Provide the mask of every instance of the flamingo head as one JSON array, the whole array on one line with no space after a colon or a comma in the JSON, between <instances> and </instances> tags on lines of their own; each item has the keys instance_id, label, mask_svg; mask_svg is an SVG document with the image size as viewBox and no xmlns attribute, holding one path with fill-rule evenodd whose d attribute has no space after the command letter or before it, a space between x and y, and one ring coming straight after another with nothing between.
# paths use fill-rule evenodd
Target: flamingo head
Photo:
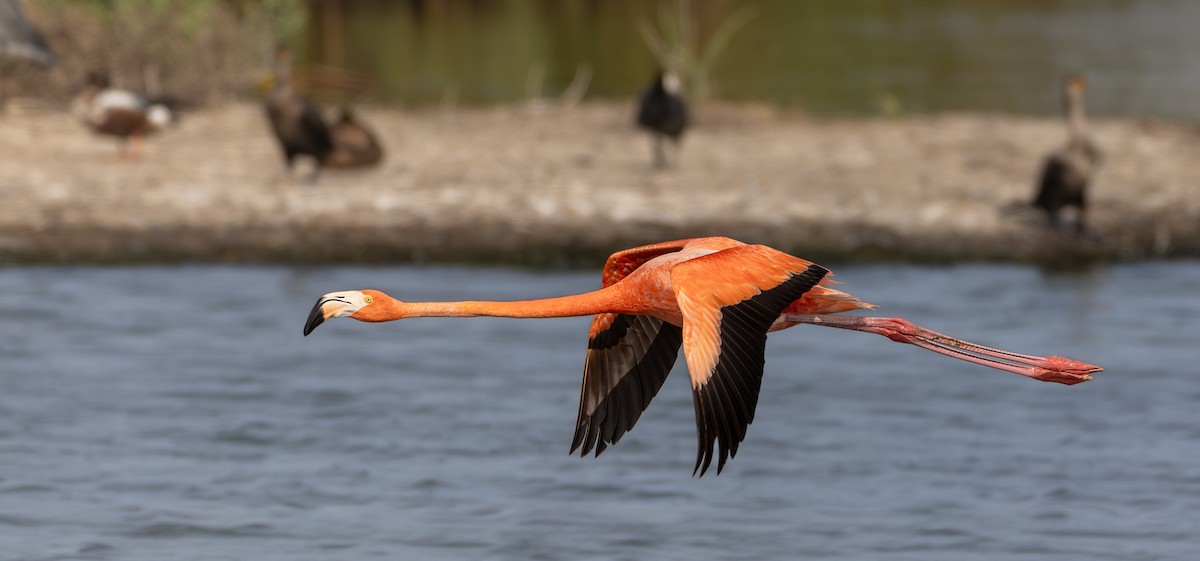
<instances>
[{"instance_id":1,"label":"flamingo head","mask_svg":"<svg viewBox=\"0 0 1200 561\"><path fill-rule=\"evenodd\" d=\"M360 321L375 322L398 319L395 309L400 302L380 291L367 289L335 292L326 294L319 299L312 309L306 322L303 333L306 336L327 319L341 317L349 317Z\"/></svg>"}]
</instances>

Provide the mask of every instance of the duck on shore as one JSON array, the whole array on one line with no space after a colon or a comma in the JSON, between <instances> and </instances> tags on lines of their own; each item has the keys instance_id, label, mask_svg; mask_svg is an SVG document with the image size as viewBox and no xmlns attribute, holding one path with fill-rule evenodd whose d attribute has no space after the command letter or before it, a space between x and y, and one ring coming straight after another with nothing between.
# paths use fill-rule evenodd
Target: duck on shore
<instances>
[{"instance_id":1,"label":"duck on shore","mask_svg":"<svg viewBox=\"0 0 1200 561\"><path fill-rule=\"evenodd\" d=\"M1075 229L1078 234L1085 231L1085 217L1087 202L1087 192L1101 164L1102 154L1087 132L1084 97L1085 93L1085 82L1082 76L1073 73L1064 80L1063 89L1064 112L1068 131L1068 138L1066 144L1049 155L1044 162L1033 206L1044 210L1052 226L1059 226L1059 214L1062 209L1073 206L1076 210Z\"/></svg>"},{"instance_id":2,"label":"duck on shore","mask_svg":"<svg viewBox=\"0 0 1200 561\"><path fill-rule=\"evenodd\" d=\"M660 169L668 167L668 163L665 151L665 141L669 140L678 148L683 133L689 124L689 110L681 92L681 82L674 72L663 70L657 74L651 86L641 94L637 119L637 125L651 132L655 166Z\"/></svg>"},{"instance_id":3,"label":"duck on shore","mask_svg":"<svg viewBox=\"0 0 1200 561\"><path fill-rule=\"evenodd\" d=\"M104 74L93 72L88 74L83 85L71 101L71 112L86 125L97 133L118 137L121 141L118 147L120 157L140 158L142 154L142 143L145 136L155 133L176 121L176 116L172 110L162 103L148 99L131 91L110 87L109 80Z\"/></svg>"},{"instance_id":4,"label":"duck on shore","mask_svg":"<svg viewBox=\"0 0 1200 561\"><path fill-rule=\"evenodd\" d=\"M350 107L343 107L337 120L331 128L331 133L334 149L324 158L323 165L332 169L348 169L371 166L376 164L382 159L383 153L382 148L373 132L363 124Z\"/></svg>"}]
</instances>

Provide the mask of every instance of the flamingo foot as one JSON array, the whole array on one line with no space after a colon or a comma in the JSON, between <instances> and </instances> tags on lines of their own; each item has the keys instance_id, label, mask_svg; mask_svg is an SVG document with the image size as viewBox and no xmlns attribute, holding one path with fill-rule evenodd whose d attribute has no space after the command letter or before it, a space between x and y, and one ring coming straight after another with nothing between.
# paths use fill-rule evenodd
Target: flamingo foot
<instances>
[{"instance_id":1,"label":"flamingo foot","mask_svg":"<svg viewBox=\"0 0 1200 561\"><path fill-rule=\"evenodd\" d=\"M784 314L783 321L841 328L878 334L897 342L910 344L954 358L1018 374L1042 381L1072 385L1093 379L1091 374L1103 371L1101 367L1057 356L1043 357L1016 353L988 347L952 337L926 329L901 318L818 315Z\"/></svg>"},{"instance_id":2,"label":"flamingo foot","mask_svg":"<svg viewBox=\"0 0 1200 561\"><path fill-rule=\"evenodd\" d=\"M1036 368L1030 377L1043 381L1071 385L1092 380L1091 374L1103 371L1101 367L1057 356L1044 357L1042 366Z\"/></svg>"}]
</instances>

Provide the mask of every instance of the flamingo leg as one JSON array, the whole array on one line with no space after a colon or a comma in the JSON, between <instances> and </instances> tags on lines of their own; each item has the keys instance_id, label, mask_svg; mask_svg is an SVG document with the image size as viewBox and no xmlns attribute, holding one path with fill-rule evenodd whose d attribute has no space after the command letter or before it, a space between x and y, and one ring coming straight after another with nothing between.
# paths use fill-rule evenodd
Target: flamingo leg
<instances>
[{"instance_id":1,"label":"flamingo leg","mask_svg":"<svg viewBox=\"0 0 1200 561\"><path fill-rule=\"evenodd\" d=\"M1100 367L1057 356L1044 357L1015 353L980 345L952 337L926 329L901 318L846 316L823 314L784 314L783 321L860 331L881 335L897 342L910 344L957 359L1014 373L1047 382L1055 382L1069 385L1091 380L1091 374L1102 371Z\"/></svg>"}]
</instances>

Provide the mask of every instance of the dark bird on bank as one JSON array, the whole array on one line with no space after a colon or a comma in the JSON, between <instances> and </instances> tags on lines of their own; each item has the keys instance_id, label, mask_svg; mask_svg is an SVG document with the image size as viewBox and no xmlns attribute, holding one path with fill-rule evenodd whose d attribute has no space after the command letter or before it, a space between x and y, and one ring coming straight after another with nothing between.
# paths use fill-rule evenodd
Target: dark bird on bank
<instances>
[{"instance_id":1,"label":"dark bird on bank","mask_svg":"<svg viewBox=\"0 0 1200 561\"><path fill-rule=\"evenodd\" d=\"M316 159L319 173L319 166L334 150L333 140L331 131L317 107L296 93L293 86L291 66L292 59L290 49L281 46L276 49L273 85L266 99L266 111L273 131L280 144L287 168L292 169L296 156L307 155Z\"/></svg>"},{"instance_id":2,"label":"dark bird on bank","mask_svg":"<svg viewBox=\"0 0 1200 561\"><path fill-rule=\"evenodd\" d=\"M291 51L283 46L276 49L273 85L267 97L266 109L273 131L281 146L287 168L292 169L296 156L305 155L315 159L315 177L323 168L347 169L371 166L382 160L383 150L377 138L349 108L343 108L336 122L330 125L321 112L313 103L297 94L293 86Z\"/></svg>"},{"instance_id":3,"label":"dark bird on bank","mask_svg":"<svg viewBox=\"0 0 1200 561\"><path fill-rule=\"evenodd\" d=\"M156 132L176 121L176 114L165 104L155 100L150 100L134 92L110 87L108 77L98 73L90 73L71 103L71 112L86 125L97 133L118 137L121 141L118 149L121 156L141 157L142 143L145 136Z\"/></svg>"},{"instance_id":4,"label":"dark bird on bank","mask_svg":"<svg viewBox=\"0 0 1200 561\"><path fill-rule=\"evenodd\" d=\"M0 58L26 60L44 67L53 67L57 59L40 33L28 23L15 0L0 0Z\"/></svg>"},{"instance_id":5,"label":"dark bird on bank","mask_svg":"<svg viewBox=\"0 0 1200 561\"><path fill-rule=\"evenodd\" d=\"M653 150L656 168L664 168L668 165L664 144L667 139L673 142L677 149L683 133L689 124L689 114L687 104L681 94L681 84L677 75L669 71L660 71L653 83L641 96L637 119L637 124L652 133Z\"/></svg>"},{"instance_id":6,"label":"dark bird on bank","mask_svg":"<svg viewBox=\"0 0 1200 561\"><path fill-rule=\"evenodd\" d=\"M322 162L324 166L334 169L346 169L370 166L376 164L382 159L383 151L375 135L361 122L350 108L344 107L341 111L338 119L331 128L331 134L334 148Z\"/></svg>"},{"instance_id":7,"label":"dark bird on bank","mask_svg":"<svg viewBox=\"0 0 1200 561\"><path fill-rule=\"evenodd\" d=\"M1076 207L1075 230L1081 233L1085 230L1085 217L1087 201L1087 191L1101 164L1102 154L1087 132L1085 108L1085 83L1082 76L1070 75L1064 80L1063 91L1064 110L1068 131L1068 138L1065 145L1048 156L1044 163L1035 200L1032 205L1045 211L1051 224L1058 227L1060 210L1068 207Z\"/></svg>"}]
</instances>

